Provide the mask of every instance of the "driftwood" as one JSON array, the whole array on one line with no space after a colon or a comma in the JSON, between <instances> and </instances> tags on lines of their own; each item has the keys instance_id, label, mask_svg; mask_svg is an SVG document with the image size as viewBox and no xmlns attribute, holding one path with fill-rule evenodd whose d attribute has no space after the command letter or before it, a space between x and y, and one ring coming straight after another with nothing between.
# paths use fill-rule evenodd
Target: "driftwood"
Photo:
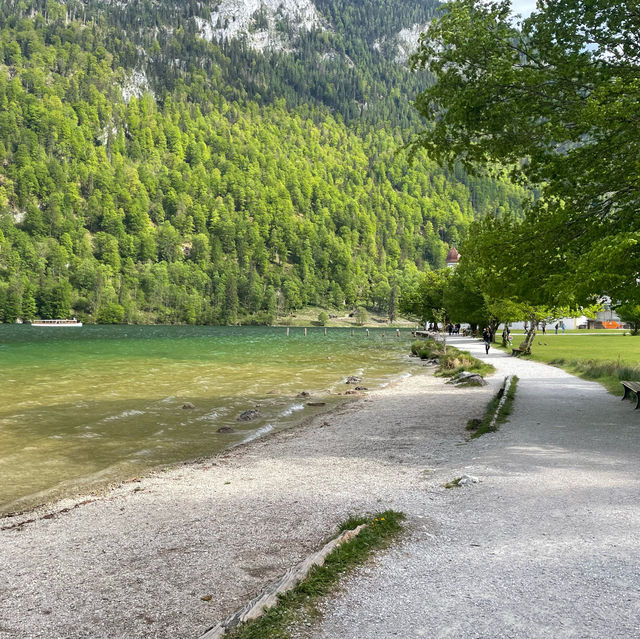
<instances>
[{"instance_id":1,"label":"driftwood","mask_svg":"<svg viewBox=\"0 0 640 639\"><path fill-rule=\"evenodd\" d=\"M312 567L322 565L330 552L340 545L355 537L367 524L363 524L352 530L345 531L329 542L321 549L296 566L290 569L283 575L270 584L263 592L251 601L244 607L204 633L200 639L218 639L224 636L227 631L232 629L241 623L260 617L266 609L272 607L278 603L278 596L287 592L295 587L300 581L306 577Z\"/></svg>"}]
</instances>

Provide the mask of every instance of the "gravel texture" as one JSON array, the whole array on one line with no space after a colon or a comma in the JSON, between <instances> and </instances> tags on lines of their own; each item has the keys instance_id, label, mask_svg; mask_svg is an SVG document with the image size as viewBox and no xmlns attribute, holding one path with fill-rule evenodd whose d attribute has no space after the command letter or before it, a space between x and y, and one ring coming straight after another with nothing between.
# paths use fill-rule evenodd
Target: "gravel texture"
<instances>
[{"instance_id":1,"label":"gravel texture","mask_svg":"<svg viewBox=\"0 0 640 639\"><path fill-rule=\"evenodd\" d=\"M447 544L441 516L444 503L460 511L475 508L471 493L445 493L440 484L451 478L451 459L459 459L461 450L472 456L484 450L476 444L459 447L466 437L465 424L470 417L479 417L502 378L494 378L489 387L461 389L448 386L425 372L381 391L374 392L298 428L279 433L203 462L185 465L124 484L88 502L68 500L19 516L0 520L0 638L23 639L51 638L78 639L194 638L244 604L287 569L321 546L346 516L393 508L407 512L414 526L414 541L397 551L402 558L417 542L421 552ZM409 605L412 593L392 587L392 595L374 587L381 597ZM406 562L407 580L417 565L414 559ZM370 585L360 597L376 600ZM342 637L342 632L323 631L324 636ZM429 572L419 572L421 579L430 583ZM469 530L455 544L464 546ZM389 573L393 581L401 574L395 569ZM384 560L395 562L395 552ZM330 623L340 623L340 614Z\"/></svg>"},{"instance_id":2,"label":"gravel texture","mask_svg":"<svg viewBox=\"0 0 640 639\"><path fill-rule=\"evenodd\" d=\"M454 450L438 468L453 478L467 472L480 478L480 483L444 491L430 482L429 491L401 504L413 525L411 537L359 571L346 582L342 594L324 604L325 618L319 627L298 635L315 639L414 638L496 639L503 638L640 638L640 420L631 402L622 402L595 383L584 381L550 366L508 356L493 348L486 358L498 368L500 378L513 373L520 377L512 418L497 433L486 435ZM453 343L485 359L482 343L453 338Z\"/></svg>"}]
</instances>

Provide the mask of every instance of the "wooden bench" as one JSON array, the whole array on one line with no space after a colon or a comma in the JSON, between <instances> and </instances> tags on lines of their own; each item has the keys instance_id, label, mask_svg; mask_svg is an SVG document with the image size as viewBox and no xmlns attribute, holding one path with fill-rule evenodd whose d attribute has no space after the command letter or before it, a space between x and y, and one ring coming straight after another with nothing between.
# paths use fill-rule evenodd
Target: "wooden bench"
<instances>
[{"instance_id":1,"label":"wooden bench","mask_svg":"<svg viewBox=\"0 0 640 639\"><path fill-rule=\"evenodd\" d=\"M640 408L640 382L628 381L620 381L624 388L624 395L622 399L623 401L628 398L631 392L636 393L636 409Z\"/></svg>"},{"instance_id":2,"label":"wooden bench","mask_svg":"<svg viewBox=\"0 0 640 639\"><path fill-rule=\"evenodd\" d=\"M527 348L526 344L524 342L517 347L519 348L512 348L511 351L511 356L514 357L518 357L521 355L530 355L531 351Z\"/></svg>"}]
</instances>

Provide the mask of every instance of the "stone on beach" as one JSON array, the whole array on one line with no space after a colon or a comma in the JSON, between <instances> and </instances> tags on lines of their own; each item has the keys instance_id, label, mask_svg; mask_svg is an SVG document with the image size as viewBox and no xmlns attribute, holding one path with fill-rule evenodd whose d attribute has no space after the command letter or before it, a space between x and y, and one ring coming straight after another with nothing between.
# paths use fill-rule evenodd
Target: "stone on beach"
<instances>
[{"instance_id":1,"label":"stone on beach","mask_svg":"<svg viewBox=\"0 0 640 639\"><path fill-rule=\"evenodd\" d=\"M487 385L487 383L482 376L476 373L472 373L465 371L457 374L450 380L446 383L458 386L483 386Z\"/></svg>"},{"instance_id":2,"label":"stone on beach","mask_svg":"<svg viewBox=\"0 0 640 639\"><path fill-rule=\"evenodd\" d=\"M480 480L476 477L471 475L464 474L458 481L457 484L460 486L472 484L479 483Z\"/></svg>"}]
</instances>

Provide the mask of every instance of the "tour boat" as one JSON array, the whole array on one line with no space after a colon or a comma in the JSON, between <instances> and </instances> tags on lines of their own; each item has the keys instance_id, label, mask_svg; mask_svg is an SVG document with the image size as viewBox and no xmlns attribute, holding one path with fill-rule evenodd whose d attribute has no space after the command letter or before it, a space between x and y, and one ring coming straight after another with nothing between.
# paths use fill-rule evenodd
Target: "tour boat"
<instances>
[{"instance_id":1,"label":"tour boat","mask_svg":"<svg viewBox=\"0 0 640 639\"><path fill-rule=\"evenodd\" d=\"M81 327L83 324L74 318L72 319L51 319L35 320L31 322L31 326L42 327L58 326L67 327Z\"/></svg>"}]
</instances>

